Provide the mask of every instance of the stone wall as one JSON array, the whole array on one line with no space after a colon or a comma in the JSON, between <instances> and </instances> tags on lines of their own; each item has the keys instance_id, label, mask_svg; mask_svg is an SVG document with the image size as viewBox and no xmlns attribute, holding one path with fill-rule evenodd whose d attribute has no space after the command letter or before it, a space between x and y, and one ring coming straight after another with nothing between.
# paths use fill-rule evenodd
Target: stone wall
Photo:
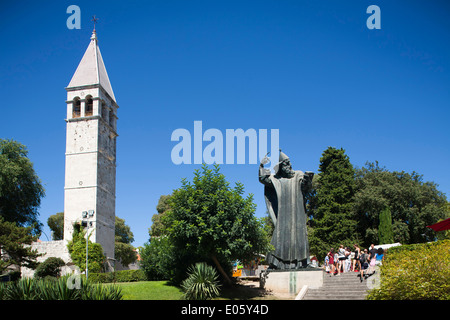
<instances>
[{"instance_id":1,"label":"stone wall","mask_svg":"<svg viewBox=\"0 0 450 320\"><path fill-rule=\"evenodd\" d=\"M67 242L63 240L58 240L56 241L47 241L33 242L31 246L33 250L34 249L38 251L38 253L44 253L44 255L37 258L37 262L42 262L51 257L58 257L62 259L66 264L70 265L62 267L61 272L62 275L66 274L70 274L74 271L75 267L71 264L71 260L70 255L67 248ZM21 268L22 277L32 277L34 274L34 270L24 267Z\"/></svg>"},{"instance_id":2,"label":"stone wall","mask_svg":"<svg viewBox=\"0 0 450 320\"><path fill-rule=\"evenodd\" d=\"M55 241L41 241L32 243L31 247L44 255L37 258L37 262L42 262L51 257L59 257L67 264L61 268L61 275L71 274L76 273L84 273L86 270L77 270L78 268L74 265L72 263L69 252L67 248L67 242L64 240L59 240ZM108 258L105 267L109 272L115 269L116 271L123 270L134 270L139 269L139 264L137 261L133 263L126 267L121 265L119 261L114 262L114 261ZM21 268L22 277L33 277L34 273L34 270L24 267Z\"/></svg>"}]
</instances>

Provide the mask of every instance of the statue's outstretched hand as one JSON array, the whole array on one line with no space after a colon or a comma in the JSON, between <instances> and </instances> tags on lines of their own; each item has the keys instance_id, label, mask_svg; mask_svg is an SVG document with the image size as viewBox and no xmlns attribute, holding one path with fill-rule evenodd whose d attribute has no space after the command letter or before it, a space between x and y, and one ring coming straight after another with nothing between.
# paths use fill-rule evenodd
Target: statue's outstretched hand
<instances>
[{"instance_id":1,"label":"statue's outstretched hand","mask_svg":"<svg viewBox=\"0 0 450 320\"><path fill-rule=\"evenodd\" d=\"M270 162L270 160L267 156L267 154L261 161L260 166L264 166L266 164Z\"/></svg>"}]
</instances>

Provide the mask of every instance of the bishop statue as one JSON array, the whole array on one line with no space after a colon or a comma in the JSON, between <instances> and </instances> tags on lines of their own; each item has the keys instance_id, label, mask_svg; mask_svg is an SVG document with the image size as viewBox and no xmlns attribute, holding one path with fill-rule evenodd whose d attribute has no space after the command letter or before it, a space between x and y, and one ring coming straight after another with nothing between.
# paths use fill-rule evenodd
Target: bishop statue
<instances>
[{"instance_id":1,"label":"bishop statue","mask_svg":"<svg viewBox=\"0 0 450 320\"><path fill-rule=\"evenodd\" d=\"M305 194L311 188L313 175L312 172L293 171L289 157L280 150L279 159L278 164L274 166L275 173L271 174L270 170L263 167L269 160L267 156L262 159L259 170L259 180L264 186L264 194L268 212L274 224L274 230L271 243L275 249L267 255L267 260L271 269L278 269L285 270L300 269L306 267L310 264L309 257L309 248L306 223L307 221L305 202Z\"/></svg>"}]
</instances>

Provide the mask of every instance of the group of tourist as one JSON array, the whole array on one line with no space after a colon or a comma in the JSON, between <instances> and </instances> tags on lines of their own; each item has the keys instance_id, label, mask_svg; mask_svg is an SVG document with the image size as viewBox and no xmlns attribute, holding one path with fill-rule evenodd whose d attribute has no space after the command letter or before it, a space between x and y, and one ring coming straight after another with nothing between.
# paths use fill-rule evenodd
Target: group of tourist
<instances>
[{"instance_id":1,"label":"group of tourist","mask_svg":"<svg viewBox=\"0 0 450 320\"><path fill-rule=\"evenodd\" d=\"M332 275L340 275L341 273L354 271L355 272L360 272L361 281L370 274L373 274L376 265L381 265L384 258L384 250L381 248L376 249L373 243L370 247L371 248L362 250L356 243L353 250L340 244L339 249L335 251L332 247L325 258L325 270Z\"/></svg>"}]
</instances>

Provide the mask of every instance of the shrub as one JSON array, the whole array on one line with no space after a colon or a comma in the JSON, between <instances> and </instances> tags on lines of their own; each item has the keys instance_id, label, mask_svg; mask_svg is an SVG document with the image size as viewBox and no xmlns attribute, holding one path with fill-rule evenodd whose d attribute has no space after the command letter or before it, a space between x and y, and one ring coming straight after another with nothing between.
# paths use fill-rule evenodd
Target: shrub
<instances>
[{"instance_id":1,"label":"shrub","mask_svg":"<svg viewBox=\"0 0 450 320\"><path fill-rule=\"evenodd\" d=\"M74 231L72 240L68 242L67 247L71 258L74 264L81 270L86 270L86 243L85 232L82 227L78 222L73 225ZM88 240L88 272L101 272L106 258L103 253L102 246L98 243L94 243Z\"/></svg>"},{"instance_id":2,"label":"shrub","mask_svg":"<svg viewBox=\"0 0 450 320\"><path fill-rule=\"evenodd\" d=\"M378 300L450 300L450 239L436 242L391 248L387 252L383 264L380 268L381 273L380 288L371 290L367 299Z\"/></svg>"},{"instance_id":3,"label":"shrub","mask_svg":"<svg viewBox=\"0 0 450 320\"><path fill-rule=\"evenodd\" d=\"M95 283L109 283L114 282L114 276L112 272L107 272L109 273L89 273L88 277L90 282Z\"/></svg>"},{"instance_id":4,"label":"shrub","mask_svg":"<svg viewBox=\"0 0 450 320\"><path fill-rule=\"evenodd\" d=\"M179 272L180 266L189 265L189 263L184 257L184 252L175 250L173 246L171 245L167 236L163 236L159 237L152 237L150 242L144 244L143 248L140 252L141 259L140 264L141 269L146 273L147 280L169 280L175 283L180 284L183 279L185 278L186 270L183 272ZM177 269L173 267L177 265Z\"/></svg>"},{"instance_id":5,"label":"shrub","mask_svg":"<svg viewBox=\"0 0 450 320\"><path fill-rule=\"evenodd\" d=\"M89 281L96 283L100 283L123 282L127 282L144 281L148 280L143 270L123 270L119 271L106 273L93 273L89 274Z\"/></svg>"},{"instance_id":6,"label":"shrub","mask_svg":"<svg viewBox=\"0 0 450 320\"><path fill-rule=\"evenodd\" d=\"M220 287L218 279L218 275L216 271L213 267L209 266L205 263L197 263L188 269L189 276L181 285L184 292L184 298L190 300L204 300L211 299L219 295L219 289Z\"/></svg>"},{"instance_id":7,"label":"shrub","mask_svg":"<svg viewBox=\"0 0 450 320\"><path fill-rule=\"evenodd\" d=\"M118 282L127 282L146 281L147 279L145 273L143 270L125 270L121 271L115 272L115 281Z\"/></svg>"},{"instance_id":8,"label":"shrub","mask_svg":"<svg viewBox=\"0 0 450 320\"><path fill-rule=\"evenodd\" d=\"M36 277L40 278L44 278L48 276L53 277L59 277L61 272L60 268L65 265L65 263L61 258L52 257L48 258L47 258L44 262L40 263L36 269L35 274Z\"/></svg>"}]
</instances>

